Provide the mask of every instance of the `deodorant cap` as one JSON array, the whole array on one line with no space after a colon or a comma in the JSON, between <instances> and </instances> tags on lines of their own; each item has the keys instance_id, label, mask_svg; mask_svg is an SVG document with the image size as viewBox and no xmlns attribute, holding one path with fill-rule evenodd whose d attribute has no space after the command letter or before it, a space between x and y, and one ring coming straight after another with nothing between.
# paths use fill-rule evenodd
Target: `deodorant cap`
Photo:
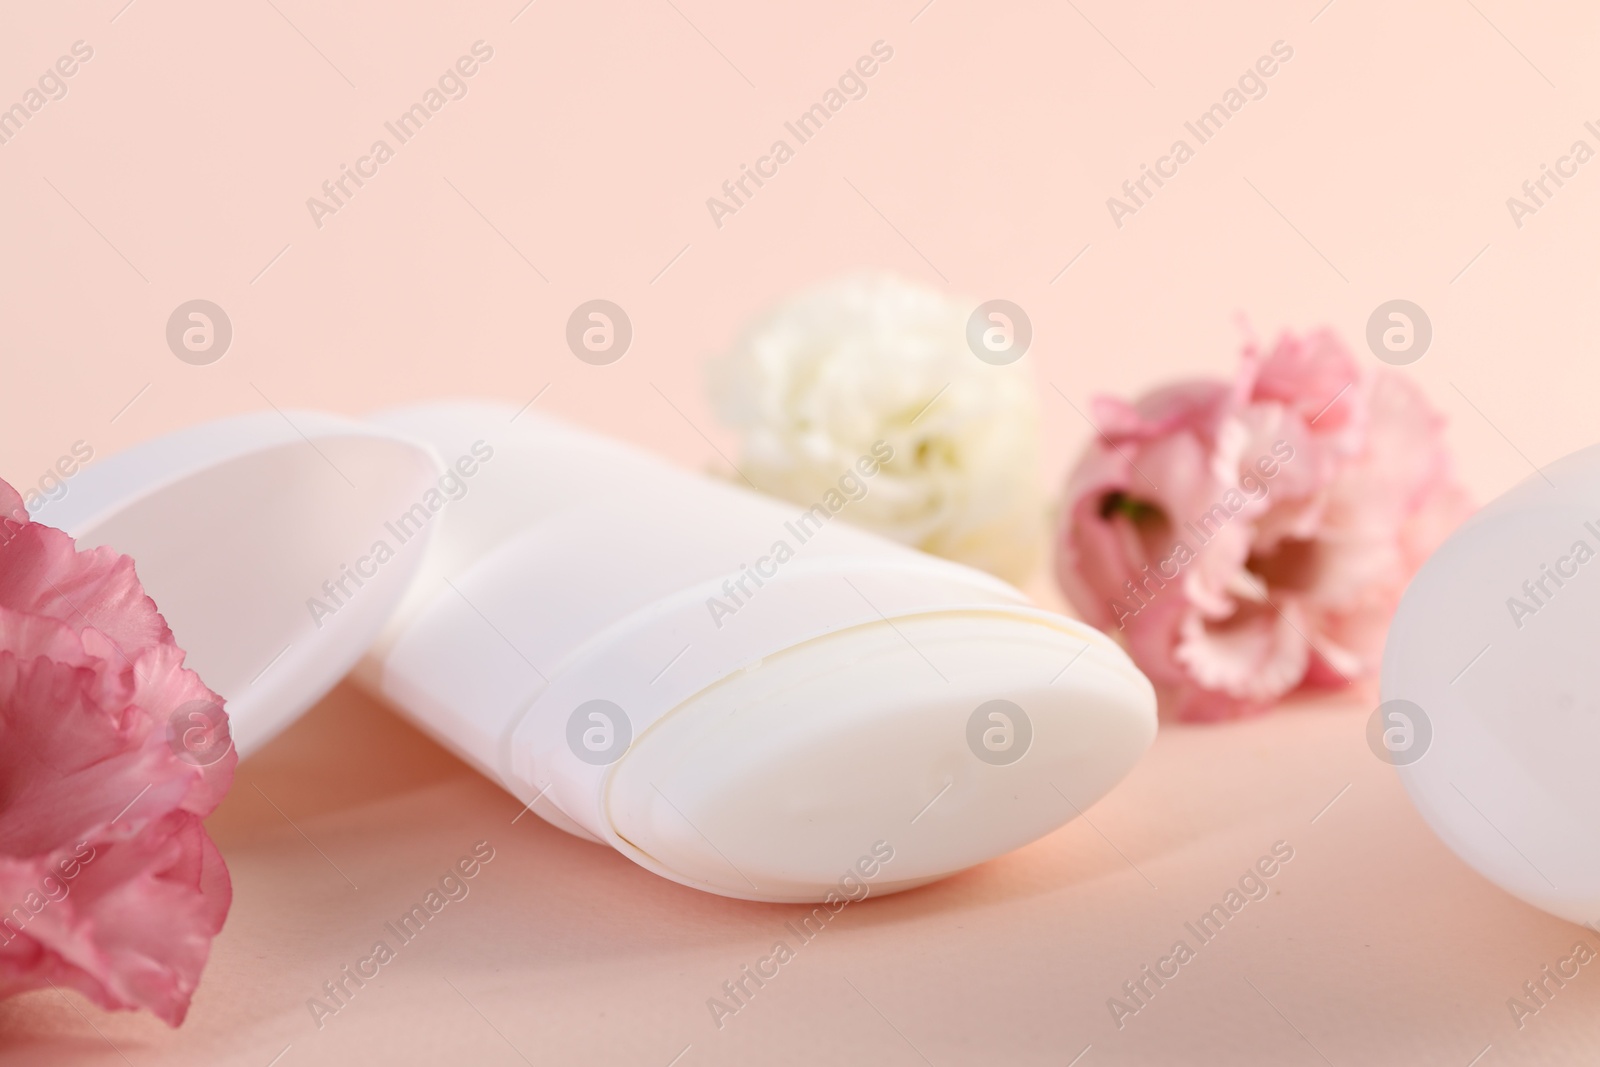
<instances>
[{"instance_id":1,"label":"deodorant cap","mask_svg":"<svg viewBox=\"0 0 1600 1067\"><path fill-rule=\"evenodd\" d=\"M1375 754L1395 764L1412 802L1439 837L1469 865L1514 896L1555 915L1583 925L1600 921L1600 857L1590 845L1600 822L1600 777L1594 773L1594 753L1600 745L1600 658L1594 650L1600 631L1600 446L1592 446L1549 464L1480 510L1445 541L1415 574L1391 623L1383 658L1380 706L1369 717L1367 739Z\"/></svg>"},{"instance_id":2,"label":"deodorant cap","mask_svg":"<svg viewBox=\"0 0 1600 1067\"><path fill-rule=\"evenodd\" d=\"M435 524L419 519L440 472L430 448L372 425L315 413L273 411L235 416L181 430L90 462L67 482L65 495L38 508L33 518L73 534L81 549L107 545L134 558L137 576L162 613L192 668L225 702L232 742L247 756L304 712L352 668L390 616L423 562Z\"/></svg>"}]
</instances>

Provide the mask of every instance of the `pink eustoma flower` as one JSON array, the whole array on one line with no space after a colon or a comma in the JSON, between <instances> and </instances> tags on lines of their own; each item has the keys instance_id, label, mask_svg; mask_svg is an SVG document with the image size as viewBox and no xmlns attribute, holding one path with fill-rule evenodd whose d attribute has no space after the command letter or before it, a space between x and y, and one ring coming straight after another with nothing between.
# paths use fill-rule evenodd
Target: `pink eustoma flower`
<instances>
[{"instance_id":1,"label":"pink eustoma flower","mask_svg":"<svg viewBox=\"0 0 1600 1067\"><path fill-rule=\"evenodd\" d=\"M1318 330L1301 338L1286 332L1269 352L1247 344L1236 379L1188 381L1159 388L1131 404L1101 397L1095 406L1099 434L1068 478L1056 548L1059 585L1088 622L1123 636L1135 660L1158 687L1164 713L1180 719L1220 719L1260 712L1292 692L1343 687L1375 676L1389 620L1412 573L1471 508L1454 476L1443 438L1443 418L1402 373L1358 364L1335 334Z\"/></svg>"},{"instance_id":2,"label":"pink eustoma flower","mask_svg":"<svg viewBox=\"0 0 1600 1067\"><path fill-rule=\"evenodd\" d=\"M227 739L222 700L183 664L184 655L156 606L139 585L132 560L104 547L78 552L66 533L28 520L20 495L0 481L0 998L39 988L72 987L107 1009L147 1009L174 1027L183 1021L210 948L231 903L232 887L223 859L202 825L230 785L237 757Z\"/></svg>"}]
</instances>

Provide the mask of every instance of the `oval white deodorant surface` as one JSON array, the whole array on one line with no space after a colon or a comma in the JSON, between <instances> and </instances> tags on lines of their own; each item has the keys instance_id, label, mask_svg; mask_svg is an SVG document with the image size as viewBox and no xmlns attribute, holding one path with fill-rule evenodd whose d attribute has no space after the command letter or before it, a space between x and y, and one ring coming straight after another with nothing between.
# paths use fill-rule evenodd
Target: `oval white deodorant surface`
<instances>
[{"instance_id":1,"label":"oval white deodorant surface","mask_svg":"<svg viewBox=\"0 0 1600 1067\"><path fill-rule=\"evenodd\" d=\"M1594 754L1600 747L1600 560L1600 446L1592 446L1551 464L1482 509L1443 544L1412 581L1392 623L1383 661L1382 704L1368 726L1375 751L1389 754L1419 811L1449 847L1489 880L1539 908L1575 922L1600 921L1600 855L1592 846L1600 822L1600 777L1593 772Z\"/></svg>"}]
</instances>

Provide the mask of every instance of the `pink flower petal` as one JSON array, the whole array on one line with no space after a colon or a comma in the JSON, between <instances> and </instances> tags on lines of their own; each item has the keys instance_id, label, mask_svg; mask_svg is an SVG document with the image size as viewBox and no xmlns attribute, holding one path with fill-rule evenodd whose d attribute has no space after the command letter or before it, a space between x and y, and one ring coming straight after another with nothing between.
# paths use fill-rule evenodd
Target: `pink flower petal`
<instances>
[{"instance_id":1,"label":"pink flower petal","mask_svg":"<svg viewBox=\"0 0 1600 1067\"><path fill-rule=\"evenodd\" d=\"M0 765L0 997L53 984L74 987L108 1009L147 1008L173 1026L182 1022L214 938L232 901L225 865L200 823L226 793L238 757L230 749L206 767L169 738L169 720L193 706L220 708L223 701L186 668L168 627L137 581L132 561L103 548L78 553L65 533L36 524L0 519ZM0 482L0 512L16 493Z\"/></svg>"},{"instance_id":2,"label":"pink flower petal","mask_svg":"<svg viewBox=\"0 0 1600 1067\"><path fill-rule=\"evenodd\" d=\"M1358 363L1337 336L1326 330L1299 337L1285 332L1268 352L1248 343L1233 381L1180 382L1153 390L1133 403L1101 398L1094 409L1105 436L1094 438L1068 481L1057 542L1057 576L1062 589L1090 622L1122 634L1136 663L1163 689L1165 710L1182 718L1222 718L1257 712L1296 690L1333 687L1369 679L1378 668L1384 632L1405 584L1418 566L1470 509L1443 444L1442 419L1408 379Z\"/></svg>"}]
</instances>

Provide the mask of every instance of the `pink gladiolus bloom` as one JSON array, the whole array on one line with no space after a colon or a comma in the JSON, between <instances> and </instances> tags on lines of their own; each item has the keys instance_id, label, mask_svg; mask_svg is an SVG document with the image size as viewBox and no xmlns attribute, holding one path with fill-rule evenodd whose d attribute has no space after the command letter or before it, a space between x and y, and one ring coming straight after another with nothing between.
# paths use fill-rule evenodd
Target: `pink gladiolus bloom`
<instances>
[{"instance_id":1,"label":"pink gladiolus bloom","mask_svg":"<svg viewBox=\"0 0 1600 1067\"><path fill-rule=\"evenodd\" d=\"M1334 333L1320 330L1302 338L1285 333L1268 353L1248 344L1237 379L1183 382L1157 389L1131 404L1102 397L1094 407L1100 431L1068 479L1057 542L1056 573L1061 587L1088 622L1123 636L1134 659L1159 688L1164 711L1180 719L1213 720L1260 712L1292 692L1341 687L1376 675L1386 629L1405 585L1423 560L1470 510L1443 441L1443 418L1402 373L1358 364Z\"/></svg>"},{"instance_id":2,"label":"pink gladiolus bloom","mask_svg":"<svg viewBox=\"0 0 1600 1067\"><path fill-rule=\"evenodd\" d=\"M18 493L0 481L0 998L53 985L74 988L107 1009L148 1009L174 1027L181 1023L233 896L228 871L201 822L219 803L231 782L237 757L227 739L222 700L183 664L184 653L136 577L133 561L105 547L80 552L64 532L29 521Z\"/></svg>"}]
</instances>

